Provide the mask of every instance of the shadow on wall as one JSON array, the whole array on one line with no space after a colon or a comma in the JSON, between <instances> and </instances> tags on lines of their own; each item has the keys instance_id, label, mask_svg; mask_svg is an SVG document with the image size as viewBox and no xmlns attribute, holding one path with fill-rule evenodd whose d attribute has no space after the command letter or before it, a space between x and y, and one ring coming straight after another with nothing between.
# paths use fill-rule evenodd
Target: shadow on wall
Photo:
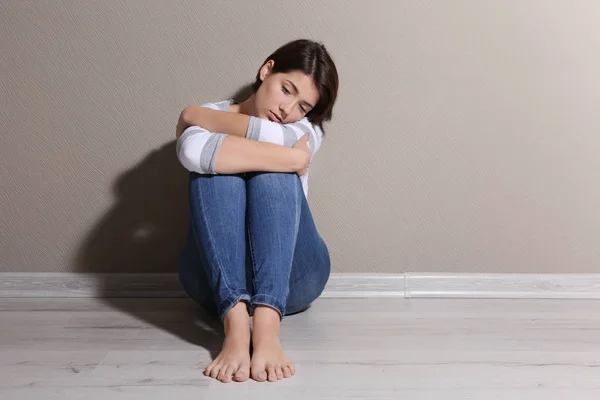
<instances>
[{"instance_id":1,"label":"shadow on wall","mask_svg":"<svg viewBox=\"0 0 600 400\"><path fill-rule=\"evenodd\" d=\"M116 202L91 231L82 246L78 259L78 265L81 272L92 273L163 273L176 271L176 258L183 244L189 221L189 212L187 200L187 187L188 173L178 162L175 152L175 140L148 155L138 164L119 177L113 186Z\"/></svg>"},{"instance_id":2,"label":"shadow on wall","mask_svg":"<svg viewBox=\"0 0 600 400\"><path fill-rule=\"evenodd\" d=\"M177 271L177 259L183 245L189 222L188 189L188 172L179 163L176 156L176 142L173 140L159 149L152 152L137 165L118 177L113 187L116 203L89 234L79 252L77 262L80 272L95 273L170 273ZM232 98L241 102L251 94L251 85L241 88ZM175 120L173 124L173 137L175 132Z\"/></svg>"},{"instance_id":3,"label":"shadow on wall","mask_svg":"<svg viewBox=\"0 0 600 400\"><path fill-rule=\"evenodd\" d=\"M189 212L187 198L187 185L189 173L179 164L175 152L175 140L148 155L145 159L117 179L114 186L116 201L112 208L107 212L88 235L79 251L77 263L79 272L97 274L96 279L103 303L135 318L128 330L139 330L139 343L148 342L148 347L157 348L152 343L160 338L155 344L173 343L170 334L188 343L207 349L213 358L217 355L223 340L223 332L218 322L208 316L189 298L156 299L150 298L138 299L109 297L114 295L114 285L105 274L110 273L176 273L178 256L183 245L189 222ZM149 324L168 334L158 336L145 328ZM136 282L129 282L133 287Z\"/></svg>"},{"instance_id":4,"label":"shadow on wall","mask_svg":"<svg viewBox=\"0 0 600 400\"><path fill-rule=\"evenodd\" d=\"M222 323L208 316L190 298L180 299L147 299L141 304L139 299L121 299L112 297L111 288L104 274L111 273L177 273L177 263L189 226L188 183L189 173L179 163L176 156L176 141L172 141L151 153L138 164L117 178L113 186L116 202L89 233L78 252L76 261L78 273L98 274L98 283L105 302L112 307L133 316L137 319L156 326L188 342L208 349L215 358L221 346L223 338ZM252 92L249 85L237 92L232 98L239 102L245 100ZM173 123L173 135L176 130Z\"/></svg>"}]
</instances>

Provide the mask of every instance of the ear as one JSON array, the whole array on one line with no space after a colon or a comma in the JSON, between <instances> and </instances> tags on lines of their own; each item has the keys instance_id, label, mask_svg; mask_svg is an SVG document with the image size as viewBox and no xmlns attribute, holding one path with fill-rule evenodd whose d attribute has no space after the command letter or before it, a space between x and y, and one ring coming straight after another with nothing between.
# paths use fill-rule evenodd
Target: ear
<instances>
[{"instance_id":1,"label":"ear","mask_svg":"<svg viewBox=\"0 0 600 400\"><path fill-rule=\"evenodd\" d=\"M274 65L274 60L268 60L261 68L260 73L260 77L261 81L265 81L264 80L271 72Z\"/></svg>"}]
</instances>

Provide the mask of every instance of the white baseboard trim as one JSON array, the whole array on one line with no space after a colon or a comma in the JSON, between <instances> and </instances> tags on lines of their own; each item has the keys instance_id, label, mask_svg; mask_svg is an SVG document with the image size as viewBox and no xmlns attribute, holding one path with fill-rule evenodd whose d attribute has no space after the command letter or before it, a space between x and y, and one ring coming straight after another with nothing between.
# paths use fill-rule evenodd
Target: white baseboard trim
<instances>
[{"instance_id":1,"label":"white baseboard trim","mask_svg":"<svg viewBox=\"0 0 600 400\"><path fill-rule=\"evenodd\" d=\"M403 273L397 274L366 274L344 273L332 273L326 286L321 296L325 298L366 298L389 297L405 297L406 290L405 283L406 281Z\"/></svg>"},{"instance_id":2,"label":"white baseboard trim","mask_svg":"<svg viewBox=\"0 0 600 400\"><path fill-rule=\"evenodd\" d=\"M459 273L405 273L406 287L405 298L425 298L429 297L444 298L537 298L560 299L600 299L600 274L541 274Z\"/></svg>"},{"instance_id":3,"label":"white baseboard trim","mask_svg":"<svg viewBox=\"0 0 600 400\"><path fill-rule=\"evenodd\" d=\"M374 274L332 273L328 283L321 297L326 298L525 298L571 299L600 299L600 274L525 274L425 273ZM187 297L179 282L178 275L174 273L145 274L141 273L105 274L54 273L0 273L0 298L67 297Z\"/></svg>"}]
</instances>

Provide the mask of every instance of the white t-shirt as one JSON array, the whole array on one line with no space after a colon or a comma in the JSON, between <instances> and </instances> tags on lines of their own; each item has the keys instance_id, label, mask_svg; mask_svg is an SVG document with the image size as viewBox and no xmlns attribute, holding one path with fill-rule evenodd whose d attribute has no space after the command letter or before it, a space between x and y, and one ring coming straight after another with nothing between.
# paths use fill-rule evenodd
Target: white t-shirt
<instances>
[{"instance_id":1,"label":"white t-shirt","mask_svg":"<svg viewBox=\"0 0 600 400\"><path fill-rule=\"evenodd\" d=\"M181 164L188 170L203 174L217 174L214 170L215 159L222 142L227 134L211 132L199 126L189 126L177 140L176 148L177 156ZM304 134L309 133L308 147L311 161L321 145L323 136L321 129L316 125L312 124L306 117L296 123L284 124L251 116L245 137L249 139L277 144L292 147ZM231 99L219 102L202 104L201 106L226 112L235 101ZM308 196L308 182L309 168L306 173L300 177L305 195Z\"/></svg>"}]
</instances>

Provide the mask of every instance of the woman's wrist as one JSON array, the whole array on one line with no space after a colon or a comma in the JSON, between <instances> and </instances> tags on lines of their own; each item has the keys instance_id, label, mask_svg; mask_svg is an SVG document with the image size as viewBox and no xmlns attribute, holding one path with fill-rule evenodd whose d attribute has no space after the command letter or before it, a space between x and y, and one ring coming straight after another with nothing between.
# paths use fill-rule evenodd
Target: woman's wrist
<instances>
[{"instance_id":1,"label":"woman's wrist","mask_svg":"<svg viewBox=\"0 0 600 400\"><path fill-rule=\"evenodd\" d=\"M305 170L308 165L308 154L305 150L296 148L290 148L292 155L291 159L292 167L295 172L299 172Z\"/></svg>"}]
</instances>

